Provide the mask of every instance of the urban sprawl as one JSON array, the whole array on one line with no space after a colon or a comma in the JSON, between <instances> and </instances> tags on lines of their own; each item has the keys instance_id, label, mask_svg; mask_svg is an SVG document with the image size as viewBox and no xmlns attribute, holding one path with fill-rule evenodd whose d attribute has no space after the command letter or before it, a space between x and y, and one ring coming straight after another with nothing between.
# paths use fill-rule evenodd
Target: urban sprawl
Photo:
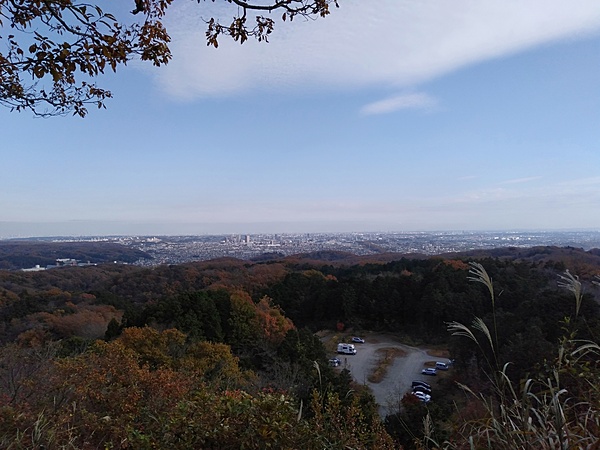
<instances>
[{"instance_id":1,"label":"urban sprawl","mask_svg":"<svg viewBox=\"0 0 600 450\"><path fill-rule=\"evenodd\" d=\"M511 232L448 232L344 233L268 234L185 236L128 236L61 238L53 238L54 241L104 241L118 243L142 250L151 255L153 259L140 259L136 264L143 265L175 264L226 257L245 259L252 259L264 256L284 256L321 251L341 251L359 255L371 255L392 252L398 253L432 255L453 252L504 247L570 246L587 250L600 247L600 231L567 231Z\"/></svg>"}]
</instances>

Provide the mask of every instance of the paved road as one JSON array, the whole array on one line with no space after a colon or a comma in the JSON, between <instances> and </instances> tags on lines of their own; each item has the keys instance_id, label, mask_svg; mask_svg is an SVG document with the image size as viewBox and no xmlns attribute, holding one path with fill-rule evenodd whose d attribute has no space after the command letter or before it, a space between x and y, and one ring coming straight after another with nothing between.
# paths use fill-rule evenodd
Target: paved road
<instances>
[{"instance_id":1,"label":"paved road","mask_svg":"<svg viewBox=\"0 0 600 450\"><path fill-rule=\"evenodd\" d=\"M435 358L427 353L427 349L423 349L407 346L396 341L391 337L384 335L367 335L365 344L355 344L357 351L357 355L336 355L342 361L341 368L348 367L355 381L370 387L379 406L380 415L385 416L391 411L397 410L398 403L404 394L411 389L412 381L418 379L425 380L434 388L436 377L422 375L421 370L425 367L425 363L435 361ZM370 383L367 378L376 366L378 359L377 350L384 348L397 348L406 352L405 356L396 358L388 368L386 377L379 383Z\"/></svg>"}]
</instances>

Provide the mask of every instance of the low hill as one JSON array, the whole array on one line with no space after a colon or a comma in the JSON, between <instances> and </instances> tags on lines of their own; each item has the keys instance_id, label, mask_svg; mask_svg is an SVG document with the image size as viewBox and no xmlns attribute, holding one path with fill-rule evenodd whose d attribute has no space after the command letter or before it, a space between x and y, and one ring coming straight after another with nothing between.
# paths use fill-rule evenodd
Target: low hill
<instances>
[{"instance_id":1,"label":"low hill","mask_svg":"<svg viewBox=\"0 0 600 450\"><path fill-rule=\"evenodd\" d=\"M37 265L44 267L56 264L56 259L73 259L81 262L98 264L111 262L132 263L142 258L152 258L149 254L142 251L115 243L101 242L51 242L19 240L0 241L0 269L15 270L30 268Z\"/></svg>"},{"instance_id":2,"label":"low hill","mask_svg":"<svg viewBox=\"0 0 600 450\"><path fill-rule=\"evenodd\" d=\"M395 253L391 252L372 255L355 255L351 253L339 251L321 251L294 255L271 259L296 264L308 264L317 266L327 264L335 267L368 264L384 264L405 258L413 260L430 259L457 259L465 261L474 260L495 259L520 263L528 263L538 265L548 264L561 271L567 268L583 277L597 275L600 270L600 249L585 250L581 248L549 246L537 246L535 247L508 247L472 250L463 252L446 253L432 256L414 253Z\"/></svg>"}]
</instances>

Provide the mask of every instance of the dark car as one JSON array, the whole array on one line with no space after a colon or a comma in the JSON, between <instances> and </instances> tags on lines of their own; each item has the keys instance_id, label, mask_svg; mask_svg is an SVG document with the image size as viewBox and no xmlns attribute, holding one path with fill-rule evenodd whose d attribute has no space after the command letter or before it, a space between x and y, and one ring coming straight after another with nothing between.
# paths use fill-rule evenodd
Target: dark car
<instances>
[{"instance_id":1,"label":"dark car","mask_svg":"<svg viewBox=\"0 0 600 450\"><path fill-rule=\"evenodd\" d=\"M419 380L416 380L412 382L412 387L421 386L426 388L427 389L431 390L431 385L423 381Z\"/></svg>"},{"instance_id":2,"label":"dark car","mask_svg":"<svg viewBox=\"0 0 600 450\"><path fill-rule=\"evenodd\" d=\"M337 367L341 364L341 360L338 358L333 358L329 359L329 365L333 367Z\"/></svg>"},{"instance_id":3,"label":"dark car","mask_svg":"<svg viewBox=\"0 0 600 450\"><path fill-rule=\"evenodd\" d=\"M418 392L429 395L433 394L432 393L431 389L429 389L423 386L414 386L412 390L413 393Z\"/></svg>"}]
</instances>

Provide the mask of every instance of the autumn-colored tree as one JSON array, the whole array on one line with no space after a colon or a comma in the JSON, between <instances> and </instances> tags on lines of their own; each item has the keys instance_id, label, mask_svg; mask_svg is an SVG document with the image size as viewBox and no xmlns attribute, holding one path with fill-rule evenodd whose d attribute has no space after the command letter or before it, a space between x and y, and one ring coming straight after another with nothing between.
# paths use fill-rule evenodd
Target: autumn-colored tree
<instances>
[{"instance_id":1,"label":"autumn-colored tree","mask_svg":"<svg viewBox=\"0 0 600 450\"><path fill-rule=\"evenodd\" d=\"M71 294L69 292L65 292L60 289L56 287L52 287L42 294L43 297L53 301L60 300L65 301L63 300L68 300L71 298Z\"/></svg>"},{"instance_id":2,"label":"autumn-colored tree","mask_svg":"<svg viewBox=\"0 0 600 450\"><path fill-rule=\"evenodd\" d=\"M378 417L372 415L366 416L360 407L358 397L353 397L350 406L344 408L338 394L334 393L323 394L315 390L312 395L311 402L311 408L314 414L310 421L314 433L318 436L325 436L338 443L336 448L341 448L391 450L396 448L391 438L384 429Z\"/></svg>"},{"instance_id":3,"label":"autumn-colored tree","mask_svg":"<svg viewBox=\"0 0 600 450\"><path fill-rule=\"evenodd\" d=\"M236 450L241 448L261 450L270 448L276 449L322 448L310 429L308 423L298 420L298 408L286 395L271 393L260 393L254 396L239 390L226 391L222 393L206 390L196 391L190 399L180 403L179 407L168 416L158 416L143 429L133 430L129 437L132 448L141 449L167 448L174 449L207 449Z\"/></svg>"},{"instance_id":4,"label":"autumn-colored tree","mask_svg":"<svg viewBox=\"0 0 600 450\"><path fill-rule=\"evenodd\" d=\"M203 341L190 343L186 342L186 335L176 329L169 329L161 332L150 327L139 328L131 327L124 330L118 341L126 348L133 351L139 363L154 370L167 368L185 373L195 380L195 384L208 382L233 388L239 387L248 383L252 377L251 373L241 371L238 365L238 359L234 357L228 345Z\"/></svg>"},{"instance_id":5,"label":"autumn-colored tree","mask_svg":"<svg viewBox=\"0 0 600 450\"><path fill-rule=\"evenodd\" d=\"M130 440L135 448L169 448L180 449L201 448L227 450L236 450L241 448L261 450L270 448L283 450L341 448L389 450L395 448L390 437L379 422L366 420L356 402L349 408L343 408L337 396L330 395L325 406L321 406L320 395L315 392L316 414L309 418L303 417L303 409L290 397L284 393L266 391L253 395L237 389L219 395L209 391L200 391L188 401L181 403L179 408L169 417L158 417L151 427L130 435Z\"/></svg>"},{"instance_id":6,"label":"autumn-colored tree","mask_svg":"<svg viewBox=\"0 0 600 450\"><path fill-rule=\"evenodd\" d=\"M109 342L97 341L86 353L60 358L50 355L44 358L45 370L32 364L19 380L22 389L10 396L3 386L0 395L0 448L91 449L101 448L126 449L149 449L166 448L181 450L193 448L248 449L346 448L367 449L387 449L390 441L382 427L356 400L345 406L333 396L318 404L315 415L307 414L308 409L289 393L271 389L247 390L235 380L245 378L226 345L201 342L184 345L182 355L173 354L171 346L179 347L184 336L176 330L157 331L148 328L126 330L123 338ZM19 368L24 356L23 349L13 346L0 353L0 367ZM142 343L147 337L149 345Z\"/></svg>"},{"instance_id":7,"label":"autumn-colored tree","mask_svg":"<svg viewBox=\"0 0 600 450\"><path fill-rule=\"evenodd\" d=\"M243 291L239 290L230 295L230 301L231 309L228 322L229 328L229 332L226 340L236 349L240 349L246 345L257 342L262 334L258 318L256 306L249 295Z\"/></svg>"},{"instance_id":8,"label":"autumn-colored tree","mask_svg":"<svg viewBox=\"0 0 600 450\"><path fill-rule=\"evenodd\" d=\"M7 290L5 289L0 289L0 307L3 307L8 304L13 303L19 300L19 296L15 293Z\"/></svg>"},{"instance_id":9,"label":"autumn-colored tree","mask_svg":"<svg viewBox=\"0 0 600 450\"><path fill-rule=\"evenodd\" d=\"M465 262L460 260L452 259L448 259L450 260L444 260L443 263L457 270L467 270L469 269L469 265Z\"/></svg>"},{"instance_id":10,"label":"autumn-colored tree","mask_svg":"<svg viewBox=\"0 0 600 450\"><path fill-rule=\"evenodd\" d=\"M0 348L0 405L13 404L25 404L35 397L44 384L39 381L47 377L52 361L57 349L57 345L39 346L31 347L12 343Z\"/></svg>"},{"instance_id":11,"label":"autumn-colored tree","mask_svg":"<svg viewBox=\"0 0 600 450\"><path fill-rule=\"evenodd\" d=\"M204 383L223 388L232 389L245 387L250 383L254 381L255 377L251 371L242 371L238 364L238 358L233 355L229 346L224 344L202 341L190 344L187 348L185 354L178 364L178 370L189 374L201 379Z\"/></svg>"},{"instance_id":12,"label":"autumn-colored tree","mask_svg":"<svg viewBox=\"0 0 600 450\"><path fill-rule=\"evenodd\" d=\"M77 429L77 443L83 448L91 444L94 448L101 447L107 443L117 443L126 441L128 430L142 426L148 415L168 414L171 409L188 394L193 385L193 379L166 367L153 369L146 365L135 351L126 347L120 340L109 343L98 341L92 350L78 356L57 361L57 379L62 381L57 387L64 398L64 406L53 420L64 421L68 418ZM66 432L68 427L63 427L61 432Z\"/></svg>"},{"instance_id":13,"label":"autumn-colored tree","mask_svg":"<svg viewBox=\"0 0 600 450\"><path fill-rule=\"evenodd\" d=\"M161 332L150 327L139 328L135 327L130 327L123 330L122 334L118 340L120 344L134 352L141 363L155 369L163 367L173 368L176 364L176 359L180 358L183 354L186 337L184 333L175 329L169 329Z\"/></svg>"},{"instance_id":14,"label":"autumn-colored tree","mask_svg":"<svg viewBox=\"0 0 600 450\"><path fill-rule=\"evenodd\" d=\"M78 305L69 302L66 309L56 309L51 313L43 312L32 315L30 319L40 322L44 328L58 338L67 338L73 336L91 339L97 339L103 337L111 320L122 318L122 312L116 310L114 307L106 305L91 305L83 303Z\"/></svg>"},{"instance_id":15,"label":"autumn-colored tree","mask_svg":"<svg viewBox=\"0 0 600 450\"><path fill-rule=\"evenodd\" d=\"M87 114L86 105L92 104L102 108L106 99L112 96L111 92L93 84L89 80L109 69L113 71L135 57L158 66L165 64L172 58L169 47L170 37L162 20L173 0L128 0L133 9L130 16L114 14L103 10L101 2L84 2L76 0L0 0L0 26L3 32L0 36L4 49L0 54L0 104L15 110L29 110L38 115L64 114L71 112L83 117ZM265 42L274 28L274 18L263 15L282 10L282 20L291 20L297 16L327 16L331 2L337 5L337 0L273 0L269 1L223 0L235 5L231 24L222 24L214 18L207 20L207 44L218 47L218 37L226 35L241 43L252 37ZM255 10L259 14L249 21L247 14ZM198 0L199 5L206 2Z\"/></svg>"},{"instance_id":16,"label":"autumn-colored tree","mask_svg":"<svg viewBox=\"0 0 600 450\"><path fill-rule=\"evenodd\" d=\"M280 343L285 337L288 331L294 328L294 326L291 320L285 317L281 310L278 306L272 304L272 300L268 296L263 296L257 305L257 317L265 336L268 341L275 344Z\"/></svg>"}]
</instances>

